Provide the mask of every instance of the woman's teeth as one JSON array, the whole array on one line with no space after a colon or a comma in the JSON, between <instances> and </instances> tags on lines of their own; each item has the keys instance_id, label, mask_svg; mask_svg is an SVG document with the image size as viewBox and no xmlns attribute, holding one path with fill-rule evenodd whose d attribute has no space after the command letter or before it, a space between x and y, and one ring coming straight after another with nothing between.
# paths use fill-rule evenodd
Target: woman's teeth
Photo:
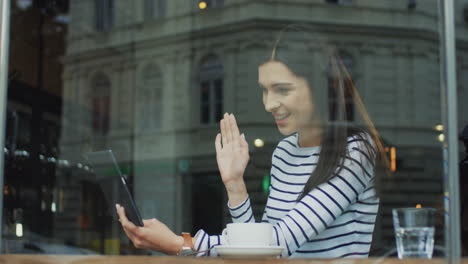
<instances>
[{"instance_id":1,"label":"woman's teeth","mask_svg":"<svg viewBox=\"0 0 468 264\"><path fill-rule=\"evenodd\" d=\"M290 115L288 114L283 114L285 115L280 115L274 116L274 119L277 120L281 120L286 118Z\"/></svg>"}]
</instances>

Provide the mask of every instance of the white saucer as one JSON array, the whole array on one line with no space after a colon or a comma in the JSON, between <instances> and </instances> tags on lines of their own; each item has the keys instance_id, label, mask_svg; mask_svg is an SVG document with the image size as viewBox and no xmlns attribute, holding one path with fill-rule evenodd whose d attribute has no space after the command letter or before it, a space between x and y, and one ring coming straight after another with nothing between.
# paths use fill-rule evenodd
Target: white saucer
<instances>
[{"instance_id":1,"label":"white saucer","mask_svg":"<svg viewBox=\"0 0 468 264\"><path fill-rule=\"evenodd\" d=\"M279 256L284 249L283 247L277 246L226 246L220 245L215 248L220 256L224 257L235 258L243 258L247 257L251 258L253 257L257 258L266 257L275 257Z\"/></svg>"}]
</instances>

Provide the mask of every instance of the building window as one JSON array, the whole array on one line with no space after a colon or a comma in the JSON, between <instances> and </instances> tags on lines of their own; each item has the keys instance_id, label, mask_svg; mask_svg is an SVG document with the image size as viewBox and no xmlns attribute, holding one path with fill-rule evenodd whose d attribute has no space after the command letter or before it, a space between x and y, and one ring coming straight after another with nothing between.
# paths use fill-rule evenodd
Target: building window
<instances>
[{"instance_id":1,"label":"building window","mask_svg":"<svg viewBox=\"0 0 468 264\"><path fill-rule=\"evenodd\" d=\"M110 82L108 78L103 74L99 74L92 80L92 128L95 134L101 135L105 135L109 132L110 114Z\"/></svg>"},{"instance_id":2,"label":"building window","mask_svg":"<svg viewBox=\"0 0 468 264\"><path fill-rule=\"evenodd\" d=\"M352 74L353 61L351 56L345 53L341 53L337 58L336 66L335 63L330 63L328 69L327 78L328 76L328 95L329 115L329 119L333 121L341 119L338 117L339 111L339 107L342 103L339 98L340 98L337 93L340 91L339 88L343 88L344 95L344 99L345 115L342 120L350 121L354 121L354 116L355 108L352 96L353 83ZM344 67L346 69L341 69Z\"/></svg>"},{"instance_id":3,"label":"building window","mask_svg":"<svg viewBox=\"0 0 468 264\"><path fill-rule=\"evenodd\" d=\"M468 24L468 4L465 4L464 8L463 6L463 19L466 24Z\"/></svg>"},{"instance_id":4,"label":"building window","mask_svg":"<svg viewBox=\"0 0 468 264\"><path fill-rule=\"evenodd\" d=\"M154 19L164 17L166 14L166 0L145 0L145 11L144 9L145 15L145 19Z\"/></svg>"},{"instance_id":5,"label":"building window","mask_svg":"<svg viewBox=\"0 0 468 264\"><path fill-rule=\"evenodd\" d=\"M203 59L200 66L199 80L200 102L200 120L201 124L214 124L219 122L222 117L223 109L223 67L217 56L211 55Z\"/></svg>"},{"instance_id":6,"label":"building window","mask_svg":"<svg viewBox=\"0 0 468 264\"><path fill-rule=\"evenodd\" d=\"M141 131L145 131L159 129L162 127L162 123L163 109L162 105L163 89L163 81L162 74L159 68L155 64L150 64L145 67L142 73L142 85L139 94L139 127Z\"/></svg>"},{"instance_id":7,"label":"building window","mask_svg":"<svg viewBox=\"0 0 468 264\"><path fill-rule=\"evenodd\" d=\"M95 19L96 27L97 31L108 31L112 28L114 20L114 0L95 0Z\"/></svg>"}]
</instances>

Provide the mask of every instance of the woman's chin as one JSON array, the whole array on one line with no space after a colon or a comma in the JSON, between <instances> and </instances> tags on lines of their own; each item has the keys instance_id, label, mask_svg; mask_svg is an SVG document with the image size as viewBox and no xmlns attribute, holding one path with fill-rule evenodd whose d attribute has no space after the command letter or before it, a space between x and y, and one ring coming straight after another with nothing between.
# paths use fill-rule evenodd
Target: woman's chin
<instances>
[{"instance_id":1,"label":"woman's chin","mask_svg":"<svg viewBox=\"0 0 468 264\"><path fill-rule=\"evenodd\" d=\"M296 131L290 128L285 127L277 126L280 133L284 136L288 136L296 132Z\"/></svg>"}]
</instances>

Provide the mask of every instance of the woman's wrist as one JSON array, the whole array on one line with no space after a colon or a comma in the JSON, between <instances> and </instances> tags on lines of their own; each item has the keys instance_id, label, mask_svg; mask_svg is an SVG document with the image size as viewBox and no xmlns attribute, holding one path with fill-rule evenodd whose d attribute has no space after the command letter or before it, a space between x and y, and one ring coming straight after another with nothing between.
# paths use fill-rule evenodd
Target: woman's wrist
<instances>
[{"instance_id":1,"label":"woman's wrist","mask_svg":"<svg viewBox=\"0 0 468 264\"><path fill-rule=\"evenodd\" d=\"M174 243L171 247L168 252L165 252L170 255L175 255L179 254L179 253L182 249L183 248L184 240L182 236L176 236Z\"/></svg>"},{"instance_id":2,"label":"woman's wrist","mask_svg":"<svg viewBox=\"0 0 468 264\"><path fill-rule=\"evenodd\" d=\"M231 181L227 183L225 183L225 187L228 194L229 195L235 195L242 194L246 193L246 187L245 183L242 178L241 180L233 181Z\"/></svg>"},{"instance_id":3,"label":"woman's wrist","mask_svg":"<svg viewBox=\"0 0 468 264\"><path fill-rule=\"evenodd\" d=\"M236 182L232 182L228 184L225 184L226 189L228 196L229 202L229 206L231 207L235 207L239 205L247 199L247 190L245 184L243 180Z\"/></svg>"},{"instance_id":4,"label":"woman's wrist","mask_svg":"<svg viewBox=\"0 0 468 264\"><path fill-rule=\"evenodd\" d=\"M196 245L196 241L197 241L196 237L192 237L192 243L195 248Z\"/></svg>"}]
</instances>

